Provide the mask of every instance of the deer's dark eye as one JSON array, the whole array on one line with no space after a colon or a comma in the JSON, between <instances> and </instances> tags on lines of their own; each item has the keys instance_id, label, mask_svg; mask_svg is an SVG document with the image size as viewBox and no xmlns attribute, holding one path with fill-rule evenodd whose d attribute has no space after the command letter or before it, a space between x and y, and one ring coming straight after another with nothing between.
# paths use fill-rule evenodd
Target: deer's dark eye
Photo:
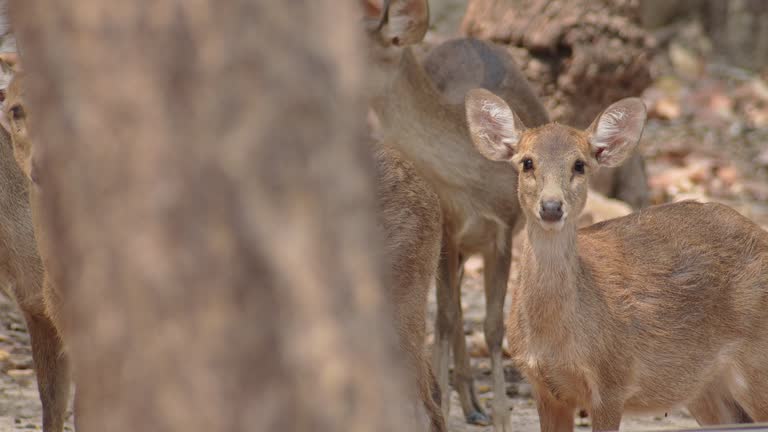
<instances>
[{"instance_id":1,"label":"deer's dark eye","mask_svg":"<svg viewBox=\"0 0 768 432\"><path fill-rule=\"evenodd\" d=\"M528 158L525 158L522 162L524 172L528 172L533 170L534 166L532 159Z\"/></svg>"},{"instance_id":2,"label":"deer's dark eye","mask_svg":"<svg viewBox=\"0 0 768 432\"><path fill-rule=\"evenodd\" d=\"M581 160L577 160L574 165L574 170L575 172L580 174L584 174L585 170L585 163Z\"/></svg>"},{"instance_id":3,"label":"deer's dark eye","mask_svg":"<svg viewBox=\"0 0 768 432\"><path fill-rule=\"evenodd\" d=\"M10 110L13 118L13 119L18 120L22 119L25 115L24 108L20 105L13 105Z\"/></svg>"}]
</instances>

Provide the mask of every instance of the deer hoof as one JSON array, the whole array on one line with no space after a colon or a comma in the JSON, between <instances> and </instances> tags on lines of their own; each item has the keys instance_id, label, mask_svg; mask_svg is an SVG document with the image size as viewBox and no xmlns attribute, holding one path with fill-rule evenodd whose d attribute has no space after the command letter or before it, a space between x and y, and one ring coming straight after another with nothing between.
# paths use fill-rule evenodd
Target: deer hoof
<instances>
[{"instance_id":1,"label":"deer hoof","mask_svg":"<svg viewBox=\"0 0 768 432\"><path fill-rule=\"evenodd\" d=\"M466 418L467 423L474 425L483 426L490 426L491 422L490 418L485 414L476 410L475 412L469 414Z\"/></svg>"}]
</instances>

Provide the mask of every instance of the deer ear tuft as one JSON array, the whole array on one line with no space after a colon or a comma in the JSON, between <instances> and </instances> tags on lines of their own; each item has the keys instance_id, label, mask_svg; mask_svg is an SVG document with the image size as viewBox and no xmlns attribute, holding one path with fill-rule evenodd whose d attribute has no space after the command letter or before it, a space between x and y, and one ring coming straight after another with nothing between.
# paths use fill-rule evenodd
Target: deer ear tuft
<instances>
[{"instance_id":1,"label":"deer ear tuft","mask_svg":"<svg viewBox=\"0 0 768 432\"><path fill-rule=\"evenodd\" d=\"M646 118L646 107L639 98L626 98L611 105L596 118L587 130L592 151L596 160L600 165L611 167L617 166L624 162L637 145L641 137Z\"/></svg>"}]
</instances>

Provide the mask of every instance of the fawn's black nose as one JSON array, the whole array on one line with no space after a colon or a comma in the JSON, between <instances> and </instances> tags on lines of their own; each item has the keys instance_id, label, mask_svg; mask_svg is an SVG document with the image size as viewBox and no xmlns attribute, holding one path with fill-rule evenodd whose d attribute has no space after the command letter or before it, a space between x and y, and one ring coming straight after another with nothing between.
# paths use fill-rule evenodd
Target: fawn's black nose
<instances>
[{"instance_id":1,"label":"fawn's black nose","mask_svg":"<svg viewBox=\"0 0 768 432\"><path fill-rule=\"evenodd\" d=\"M562 205L562 201L558 200L546 200L541 202L540 216L542 220L549 222L556 222L560 221L563 215Z\"/></svg>"}]
</instances>

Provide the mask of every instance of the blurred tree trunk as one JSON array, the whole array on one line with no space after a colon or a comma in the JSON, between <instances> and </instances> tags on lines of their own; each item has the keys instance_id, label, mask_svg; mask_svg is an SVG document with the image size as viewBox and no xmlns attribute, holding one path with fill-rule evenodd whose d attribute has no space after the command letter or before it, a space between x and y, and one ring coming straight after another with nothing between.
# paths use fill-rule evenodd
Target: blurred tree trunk
<instances>
[{"instance_id":1,"label":"blurred tree trunk","mask_svg":"<svg viewBox=\"0 0 768 432\"><path fill-rule=\"evenodd\" d=\"M768 66L768 0L683 0L672 2L665 0L641 0L643 26L652 30L685 19L700 19L704 29L713 46L715 57L719 60L732 65L758 71ZM671 26L670 33L677 27Z\"/></svg>"},{"instance_id":2,"label":"blurred tree trunk","mask_svg":"<svg viewBox=\"0 0 768 432\"><path fill-rule=\"evenodd\" d=\"M508 46L512 55L540 96L553 120L582 128L589 126L599 113L612 103L625 97L638 96L651 83L650 58L653 48L652 38L640 27L640 8L637 0L470 0L462 25L462 30L466 35L491 40ZM637 209L648 204L648 196L644 163L638 153L622 167L614 170L603 170L603 177L594 181L593 186L606 195L624 200Z\"/></svg>"},{"instance_id":3,"label":"blurred tree trunk","mask_svg":"<svg viewBox=\"0 0 768 432\"><path fill-rule=\"evenodd\" d=\"M82 431L372 431L409 430L400 399L402 384L388 309L384 308L375 225L370 148L364 145L359 90L364 73L358 52L357 5L329 0L239 2L220 0L134 2L25 0L14 4L13 16L29 84L28 93L39 150L40 181L54 258L51 270L66 301L67 341L73 352L82 414L78 422Z\"/></svg>"},{"instance_id":4,"label":"blurred tree trunk","mask_svg":"<svg viewBox=\"0 0 768 432\"><path fill-rule=\"evenodd\" d=\"M702 22L706 31L712 40L715 54L722 61L740 67L755 70L761 70L768 67L768 1L762 0L707 0L700 5L701 9Z\"/></svg>"}]
</instances>

